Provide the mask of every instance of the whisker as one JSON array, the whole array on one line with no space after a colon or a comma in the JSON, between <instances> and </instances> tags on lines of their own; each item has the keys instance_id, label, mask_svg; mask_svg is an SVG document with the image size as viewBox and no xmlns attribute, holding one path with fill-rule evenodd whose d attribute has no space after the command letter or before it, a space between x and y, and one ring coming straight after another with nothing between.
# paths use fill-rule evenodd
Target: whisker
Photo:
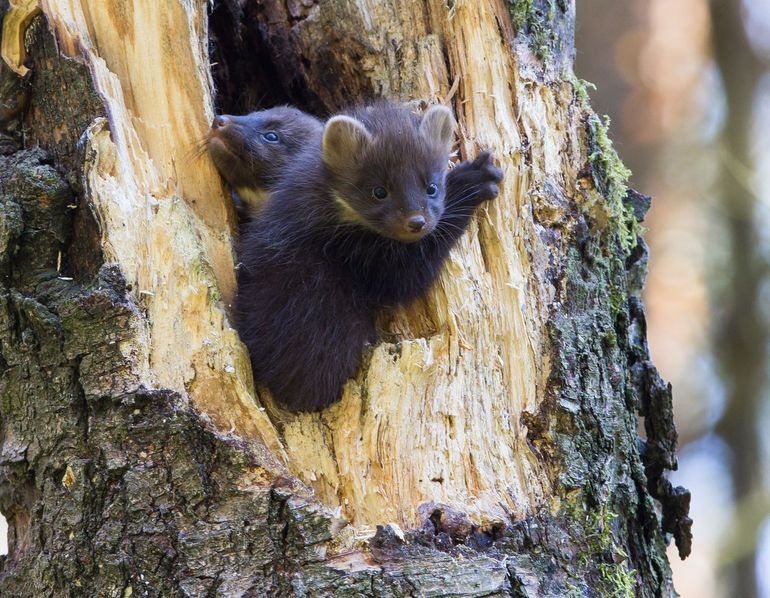
<instances>
[{"instance_id":1,"label":"whisker","mask_svg":"<svg viewBox=\"0 0 770 598\"><path fill-rule=\"evenodd\" d=\"M181 160L187 163L199 160L207 151L208 137L204 137L199 139L194 140L188 148L181 155Z\"/></svg>"}]
</instances>

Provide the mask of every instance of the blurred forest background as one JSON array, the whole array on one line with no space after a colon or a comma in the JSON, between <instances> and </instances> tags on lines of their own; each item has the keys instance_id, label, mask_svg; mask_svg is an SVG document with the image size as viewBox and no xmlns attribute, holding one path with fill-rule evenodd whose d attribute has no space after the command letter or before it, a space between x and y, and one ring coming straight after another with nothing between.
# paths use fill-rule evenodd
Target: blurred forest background
<instances>
[{"instance_id":1,"label":"blurred forest background","mask_svg":"<svg viewBox=\"0 0 770 598\"><path fill-rule=\"evenodd\" d=\"M674 403L680 439L679 470L671 480L692 490L693 554L684 563L670 550L676 588L683 598L770 598L770 388L768 384L768 342L770 338L770 62L770 0L577 0L576 75L597 85L591 93L594 109L612 119L611 133L621 157L634 173L631 186L654 198L646 224L651 255L646 296L650 342L654 362L674 388Z\"/></svg>"}]
</instances>

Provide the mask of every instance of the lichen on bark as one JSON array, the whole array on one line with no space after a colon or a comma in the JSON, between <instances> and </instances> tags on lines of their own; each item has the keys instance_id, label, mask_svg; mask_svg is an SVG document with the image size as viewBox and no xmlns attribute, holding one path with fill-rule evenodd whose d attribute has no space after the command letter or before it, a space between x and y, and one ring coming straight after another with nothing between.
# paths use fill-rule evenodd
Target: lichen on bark
<instances>
[{"instance_id":1,"label":"lichen on bark","mask_svg":"<svg viewBox=\"0 0 770 598\"><path fill-rule=\"evenodd\" d=\"M557 72L566 66L567 62L571 63L575 48L565 41L570 38L574 22L574 4L566 0L506 0L511 15L512 23L516 31L517 40L522 41L535 55L548 70Z\"/></svg>"},{"instance_id":2,"label":"lichen on bark","mask_svg":"<svg viewBox=\"0 0 770 598\"><path fill-rule=\"evenodd\" d=\"M548 395L537 414L526 414L530 441L557 466L558 476L554 481L572 525L580 530L575 536L605 538L600 542L590 542L579 550L578 562L589 565L582 574L609 595L615 595L609 586L633 580L633 592L645 596L670 595L673 591L657 509L648 492L645 463L637 448L635 411L647 416L651 389L634 372L641 355L647 374L658 376L647 357L646 338L640 329L638 302L640 271L646 268L646 251L641 240L640 250L627 257L621 241L621 219L627 217L626 209L609 220L596 219L576 206L563 221L542 223L542 237L553 244L553 252L567 256L556 275L560 291L549 319L552 361ZM666 431L668 441L675 433L671 426ZM580 566L575 570L575 580L581 579ZM641 522L643 533L634 529Z\"/></svg>"}]
</instances>

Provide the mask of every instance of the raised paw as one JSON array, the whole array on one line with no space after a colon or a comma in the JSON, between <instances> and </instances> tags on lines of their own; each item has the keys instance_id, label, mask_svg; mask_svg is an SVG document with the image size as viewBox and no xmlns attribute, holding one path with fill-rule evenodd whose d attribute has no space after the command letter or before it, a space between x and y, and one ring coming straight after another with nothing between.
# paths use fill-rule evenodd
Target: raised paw
<instances>
[{"instance_id":1,"label":"raised paw","mask_svg":"<svg viewBox=\"0 0 770 598\"><path fill-rule=\"evenodd\" d=\"M484 151L472 162L472 166L481 188L479 192L479 201L490 200L496 198L499 193L499 189L498 184L503 180L503 173L501 169L494 165L494 159L491 151Z\"/></svg>"},{"instance_id":2,"label":"raised paw","mask_svg":"<svg viewBox=\"0 0 770 598\"><path fill-rule=\"evenodd\" d=\"M484 151L471 162L464 162L451 170L448 176L448 188L449 194L455 196L452 198L465 203L478 203L496 198L499 193L499 184L503 178L503 171L494 165L492 152Z\"/></svg>"}]
</instances>

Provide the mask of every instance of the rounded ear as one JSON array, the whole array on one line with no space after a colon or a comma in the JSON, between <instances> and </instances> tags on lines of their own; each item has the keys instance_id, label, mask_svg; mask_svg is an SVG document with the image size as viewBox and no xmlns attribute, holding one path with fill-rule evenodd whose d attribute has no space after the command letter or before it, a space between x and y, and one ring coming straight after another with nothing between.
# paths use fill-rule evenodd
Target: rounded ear
<instances>
[{"instance_id":1,"label":"rounded ear","mask_svg":"<svg viewBox=\"0 0 770 598\"><path fill-rule=\"evenodd\" d=\"M420 126L420 133L425 139L442 146L446 147L447 152L450 151L454 140L454 133L455 121L450 109L442 105L433 105L424 114Z\"/></svg>"},{"instance_id":2,"label":"rounded ear","mask_svg":"<svg viewBox=\"0 0 770 598\"><path fill-rule=\"evenodd\" d=\"M334 170L344 169L354 163L358 155L365 151L372 141L372 137L365 127L363 123L356 119L345 115L339 115L331 118L326 124L324 129L321 154L324 162Z\"/></svg>"}]
</instances>

